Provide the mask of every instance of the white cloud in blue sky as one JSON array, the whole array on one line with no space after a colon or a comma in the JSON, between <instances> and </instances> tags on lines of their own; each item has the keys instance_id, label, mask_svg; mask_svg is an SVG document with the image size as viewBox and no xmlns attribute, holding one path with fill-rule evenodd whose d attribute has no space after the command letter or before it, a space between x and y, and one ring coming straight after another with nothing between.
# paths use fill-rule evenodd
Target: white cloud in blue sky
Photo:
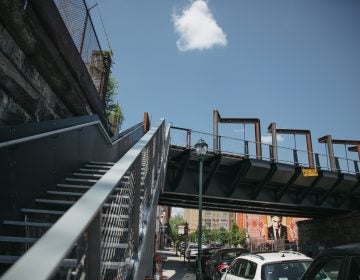
<instances>
[{"instance_id":1,"label":"white cloud in blue sky","mask_svg":"<svg viewBox=\"0 0 360 280\"><path fill-rule=\"evenodd\" d=\"M272 144L272 135L267 135L269 136L261 136L261 142L265 144ZM280 142L284 141L286 139L283 136L279 135L277 135L277 141Z\"/></svg>"},{"instance_id":2,"label":"white cloud in blue sky","mask_svg":"<svg viewBox=\"0 0 360 280\"><path fill-rule=\"evenodd\" d=\"M176 33L180 36L176 43L177 47L180 51L201 50L209 49L217 45L220 46L227 46L227 40L226 35L218 25L213 16L207 4L204 0L196 0L189 6L183 9L181 13L179 14L174 13L172 17Z\"/></svg>"}]
</instances>

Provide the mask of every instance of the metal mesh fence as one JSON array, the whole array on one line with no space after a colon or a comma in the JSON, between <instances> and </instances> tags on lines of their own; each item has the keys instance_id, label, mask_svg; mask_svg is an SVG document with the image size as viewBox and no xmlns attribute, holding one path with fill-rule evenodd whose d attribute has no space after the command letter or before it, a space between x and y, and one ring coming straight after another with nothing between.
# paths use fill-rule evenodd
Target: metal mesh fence
<instances>
[{"instance_id":1,"label":"metal mesh fence","mask_svg":"<svg viewBox=\"0 0 360 280\"><path fill-rule=\"evenodd\" d=\"M54 0L55 5L56 5L63 20L72 38L74 43L78 50L84 62L96 88L102 100L105 100L106 87L111 63L110 56L108 53L102 51L88 8L84 0Z\"/></svg>"}]
</instances>

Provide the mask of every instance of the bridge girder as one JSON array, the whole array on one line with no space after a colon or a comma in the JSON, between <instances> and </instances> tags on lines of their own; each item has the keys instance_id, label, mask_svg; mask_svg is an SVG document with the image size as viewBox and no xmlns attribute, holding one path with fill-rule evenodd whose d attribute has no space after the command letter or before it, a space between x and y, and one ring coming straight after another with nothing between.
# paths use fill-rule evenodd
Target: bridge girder
<instances>
[{"instance_id":1,"label":"bridge girder","mask_svg":"<svg viewBox=\"0 0 360 280\"><path fill-rule=\"evenodd\" d=\"M318 170L318 177L304 177L299 166L289 164L275 163L257 159L252 159L231 154L218 154L209 152L204 162L203 209L236 212L266 214L273 214L302 217L321 217L345 214L360 210L360 177L355 175L341 173L324 170ZM194 151L187 148L171 145L165 186L158 204L176 207L191 208L198 208L198 181L199 163Z\"/></svg>"}]
</instances>

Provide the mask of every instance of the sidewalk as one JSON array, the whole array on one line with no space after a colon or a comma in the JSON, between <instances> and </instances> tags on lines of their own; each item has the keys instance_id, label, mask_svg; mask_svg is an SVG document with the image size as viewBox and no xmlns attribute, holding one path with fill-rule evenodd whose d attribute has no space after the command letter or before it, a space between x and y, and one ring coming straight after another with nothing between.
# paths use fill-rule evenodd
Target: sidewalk
<instances>
[{"instance_id":1,"label":"sidewalk","mask_svg":"<svg viewBox=\"0 0 360 280\"><path fill-rule=\"evenodd\" d=\"M162 256L163 264L163 275L164 279L175 280L195 280L196 276L195 272L196 268L195 260L191 260L189 263L187 260L184 263L184 258L180 257L179 251L178 254L179 256L176 256L175 251L171 248L164 248L164 249L157 251L156 254L160 254Z\"/></svg>"}]
</instances>

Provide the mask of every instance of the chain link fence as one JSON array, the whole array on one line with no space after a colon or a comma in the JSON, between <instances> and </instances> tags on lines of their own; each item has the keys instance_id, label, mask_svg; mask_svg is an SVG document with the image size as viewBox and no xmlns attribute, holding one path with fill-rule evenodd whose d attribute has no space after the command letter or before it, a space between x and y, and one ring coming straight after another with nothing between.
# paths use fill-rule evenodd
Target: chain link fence
<instances>
[{"instance_id":1,"label":"chain link fence","mask_svg":"<svg viewBox=\"0 0 360 280\"><path fill-rule=\"evenodd\" d=\"M71 36L76 47L84 62L102 101L105 102L105 97L111 62L110 52L106 52L102 51L89 11L89 9L86 4L85 0L54 0L55 5L56 5L63 20Z\"/></svg>"}]
</instances>

